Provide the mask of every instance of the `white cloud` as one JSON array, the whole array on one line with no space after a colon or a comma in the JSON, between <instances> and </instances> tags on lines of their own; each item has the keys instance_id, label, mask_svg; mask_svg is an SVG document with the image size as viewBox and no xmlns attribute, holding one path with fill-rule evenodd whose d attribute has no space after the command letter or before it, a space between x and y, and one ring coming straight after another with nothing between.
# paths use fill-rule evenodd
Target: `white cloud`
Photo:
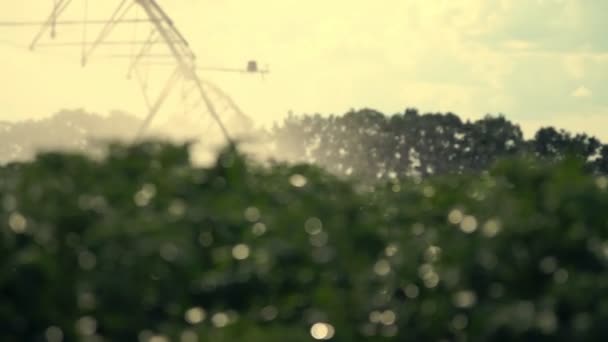
<instances>
[{"instance_id":1,"label":"white cloud","mask_svg":"<svg viewBox=\"0 0 608 342\"><path fill-rule=\"evenodd\" d=\"M574 90L571 94L571 96L579 98L584 98L591 97L592 95L592 91L586 87L584 86L580 86Z\"/></svg>"},{"instance_id":2,"label":"white cloud","mask_svg":"<svg viewBox=\"0 0 608 342\"><path fill-rule=\"evenodd\" d=\"M586 58L581 55L568 55L563 58L564 68L569 75L573 78L579 80L584 78L586 69L585 66L586 62Z\"/></svg>"},{"instance_id":3,"label":"white cloud","mask_svg":"<svg viewBox=\"0 0 608 342\"><path fill-rule=\"evenodd\" d=\"M534 43L529 41L517 39L511 39L513 40L509 40L505 41L502 45L507 49L518 50L528 50L534 47Z\"/></svg>"}]
</instances>

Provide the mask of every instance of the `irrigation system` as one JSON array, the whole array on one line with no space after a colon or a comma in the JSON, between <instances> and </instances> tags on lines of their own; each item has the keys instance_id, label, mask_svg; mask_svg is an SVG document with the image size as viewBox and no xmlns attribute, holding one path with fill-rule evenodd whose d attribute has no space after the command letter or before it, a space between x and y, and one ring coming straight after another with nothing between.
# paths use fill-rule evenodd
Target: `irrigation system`
<instances>
[{"instance_id":1,"label":"irrigation system","mask_svg":"<svg viewBox=\"0 0 608 342\"><path fill-rule=\"evenodd\" d=\"M136 80L147 106L148 113L134 136L136 140L144 134L171 94L179 91L184 105L184 112L190 113L199 112L208 123L207 132L214 127L218 128L224 139L233 141L226 122L236 122L246 126L251 122L231 97L217 86L199 76L199 71L213 71L255 74L265 74L269 70L259 68L257 61L249 61L244 68L200 67L197 63L197 58L188 41L176 26L172 19L156 0L52 0L51 11L43 21L28 21L0 22L0 27L36 27L37 31L28 46L31 51L52 47L63 48L79 48L81 66L87 66L94 57L127 59L127 77ZM112 10L106 18L92 18L91 8L95 3L107 6L114 3ZM150 75L152 68L165 74L164 81ZM68 41L60 39L63 29L72 33ZM74 40L74 30L79 32ZM129 36L124 32L133 32ZM94 10L95 16L100 14ZM75 12L81 15L75 16Z\"/></svg>"}]
</instances>

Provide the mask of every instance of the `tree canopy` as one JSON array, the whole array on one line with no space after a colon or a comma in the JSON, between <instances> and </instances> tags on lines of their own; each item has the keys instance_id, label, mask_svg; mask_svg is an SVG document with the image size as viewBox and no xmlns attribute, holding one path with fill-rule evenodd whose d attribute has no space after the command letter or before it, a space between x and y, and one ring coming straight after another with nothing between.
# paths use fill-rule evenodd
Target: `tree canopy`
<instances>
[{"instance_id":1,"label":"tree canopy","mask_svg":"<svg viewBox=\"0 0 608 342\"><path fill-rule=\"evenodd\" d=\"M363 109L340 115L291 115L268 130L253 129L247 141L256 136L254 143L262 146L263 154L277 160L314 163L340 175L351 175L368 180L387 179L398 177L456 174L472 172L478 173L487 170L498 160L515 156L532 156L539 159L558 161L568 156L579 158L585 162L588 168L598 173L608 173L608 146L601 143L597 138L582 134L573 134L564 130L551 127L540 128L531 139L525 139L519 126L502 116L489 116L473 121L464 121L452 113L433 113L421 114L415 108L389 116L371 109ZM102 116L80 110L63 111L43 120L3 124L0 128L0 162L31 159L38 150L63 149L84 151L99 148L99 141L122 139L131 142L140 124L139 118L117 111L108 116ZM176 121L171 130L179 131L181 122Z\"/></svg>"},{"instance_id":2,"label":"tree canopy","mask_svg":"<svg viewBox=\"0 0 608 342\"><path fill-rule=\"evenodd\" d=\"M417 175L422 176L437 174L459 174L465 172L480 172L489 169L493 163L500 159L516 156L531 156L548 160L560 160L568 156L580 158L588 163L588 167L597 172L608 172L606 167L608 148L597 139L584 134L573 135L563 130L557 130L552 127L541 128L531 140L525 140L519 126L500 116L490 116L474 121L463 121L454 114L420 114L414 109L408 109L404 113L388 116L373 110L366 109L350 112L342 116L305 115L288 117L283 124L274 126L272 134L280 155L288 159L317 163L339 174L355 174L366 179L389 178Z\"/></svg>"}]
</instances>

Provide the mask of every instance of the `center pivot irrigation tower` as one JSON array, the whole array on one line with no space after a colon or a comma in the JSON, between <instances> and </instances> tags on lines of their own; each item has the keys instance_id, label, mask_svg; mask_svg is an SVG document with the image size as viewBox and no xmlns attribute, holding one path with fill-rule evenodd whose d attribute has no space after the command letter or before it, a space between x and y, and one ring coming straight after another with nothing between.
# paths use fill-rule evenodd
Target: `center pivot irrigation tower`
<instances>
[{"instance_id":1,"label":"center pivot irrigation tower","mask_svg":"<svg viewBox=\"0 0 608 342\"><path fill-rule=\"evenodd\" d=\"M156 0L114 0L116 4L108 19L89 19L92 2L106 6L112 2L107 0L79 0L81 6L74 6L75 0L53 0L51 13L44 22L4 22L1 26L41 26L29 46L30 50L53 46L70 47L80 47L82 66L86 66L99 50L110 47L113 54L104 57L129 59L127 77L136 79L141 89L148 108L148 113L140 128L134 135L137 140L149 126L169 96L181 84L181 98L184 104L184 112L201 111L207 123L205 133L216 126L225 140L232 141L227 125L239 125L243 129L250 127L251 121L239 108L231 98L210 82L199 77L198 70L256 73L264 74L268 71L260 69L255 61L249 61L245 69L211 68L198 68L197 59L188 42ZM151 67L166 70L170 66L166 82L152 94L149 76ZM79 32L79 37L74 41L57 41L59 28L71 29L76 28ZM74 19L67 14L75 8L82 10L83 19ZM126 26L133 35L130 39L124 40ZM131 49L128 53L120 54L116 51L126 46ZM141 31L141 26L145 26L144 39L136 37ZM116 33L119 29L123 30L121 35ZM116 41L117 35L124 38ZM93 30L97 32L90 38Z\"/></svg>"}]
</instances>

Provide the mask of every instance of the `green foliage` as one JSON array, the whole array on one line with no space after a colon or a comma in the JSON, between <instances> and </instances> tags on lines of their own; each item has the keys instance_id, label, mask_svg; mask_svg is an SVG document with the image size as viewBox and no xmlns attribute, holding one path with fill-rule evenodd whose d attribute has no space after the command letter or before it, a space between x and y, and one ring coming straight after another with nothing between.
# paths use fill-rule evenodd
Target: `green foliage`
<instances>
[{"instance_id":1,"label":"green foliage","mask_svg":"<svg viewBox=\"0 0 608 342\"><path fill-rule=\"evenodd\" d=\"M588 168L599 173L608 173L608 147L595 138L582 134L573 135L563 130L558 131L552 127L540 129L533 139L525 140L520 127L501 116L490 116L474 121L463 121L454 114L429 113L422 115L413 108L389 117L368 108L357 111L352 111L341 116L326 116L314 115L288 116L282 125L274 127L272 136L283 159L317 163L338 174L355 175L364 179L386 179L417 175L425 176L469 172L481 172L487 170L498 160L504 158L532 156L548 160L561 160L571 154L588 161Z\"/></svg>"},{"instance_id":2,"label":"green foliage","mask_svg":"<svg viewBox=\"0 0 608 342\"><path fill-rule=\"evenodd\" d=\"M489 116L473 121L465 121L453 113L420 113L415 109L408 109L401 113L387 115L371 109L363 109L339 115L291 115L270 130L256 128L246 122L247 136L235 136L243 150L246 142L256 153L285 161L310 163L322 166L335 174L356 176L367 181L415 176L455 174L487 171L498 159L531 156L548 161L557 161L573 155L585 161L588 169L596 173L608 174L608 147L594 137L583 134L574 134L551 127L540 128L532 139L525 139L519 126L502 116ZM138 118L116 111L105 117L80 110L64 111L46 119L13 123L0 123L0 163L31 159L39 150L60 149L98 154L101 149L100 141L116 140L131 141L142 123ZM174 137L183 140L196 138L200 132L186 122L180 125L150 129L151 136ZM203 141L210 142L207 135Z\"/></svg>"},{"instance_id":3,"label":"green foliage","mask_svg":"<svg viewBox=\"0 0 608 342\"><path fill-rule=\"evenodd\" d=\"M224 150L213 167L197 169L188 163L188 147L148 143L130 147L112 145L106 158L97 162L80 155L44 154L31 163L13 164L0 170L0 341L118 341L309 341L335 331L332 341L514 341L587 341L608 339L608 305L602 299L608 285L608 222L603 211L608 205L607 179L587 175L581 163L567 159L553 166L523 159L503 162L481 176L466 175L395 181L373 186L341 180L315 167L305 165L260 167L250 163L232 147Z\"/></svg>"}]
</instances>

